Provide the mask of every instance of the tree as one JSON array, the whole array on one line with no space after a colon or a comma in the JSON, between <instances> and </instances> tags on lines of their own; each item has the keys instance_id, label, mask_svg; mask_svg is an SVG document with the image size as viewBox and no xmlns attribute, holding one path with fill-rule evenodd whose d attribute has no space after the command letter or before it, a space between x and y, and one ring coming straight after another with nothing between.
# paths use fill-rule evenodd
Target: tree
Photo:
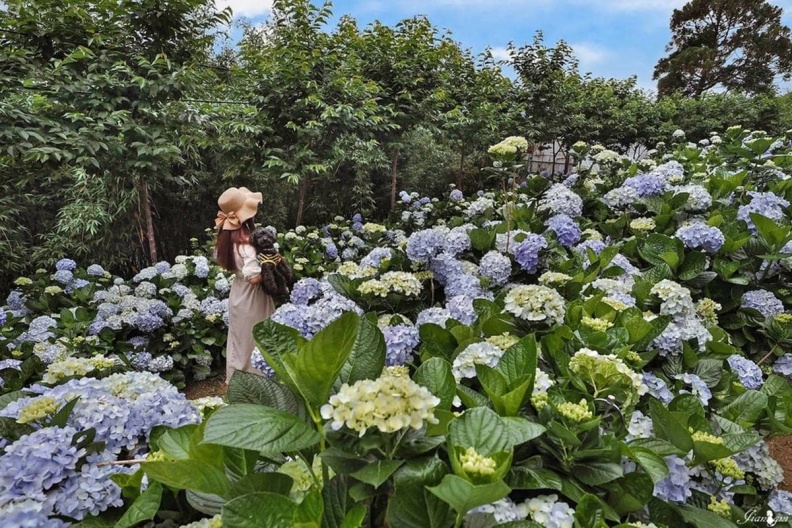
<instances>
[{"instance_id":1,"label":"tree","mask_svg":"<svg viewBox=\"0 0 792 528\"><path fill-rule=\"evenodd\" d=\"M654 79L658 81L658 91L661 96L680 90L684 95L697 97L710 90L720 88L751 94L765 93L773 90L774 79L779 75L788 81L792 73L792 41L789 28L781 23L782 8L771 5L765 0L692 0L681 9L674 9L670 24L673 38L665 50L671 54L658 62L654 71Z\"/></svg>"}]
</instances>

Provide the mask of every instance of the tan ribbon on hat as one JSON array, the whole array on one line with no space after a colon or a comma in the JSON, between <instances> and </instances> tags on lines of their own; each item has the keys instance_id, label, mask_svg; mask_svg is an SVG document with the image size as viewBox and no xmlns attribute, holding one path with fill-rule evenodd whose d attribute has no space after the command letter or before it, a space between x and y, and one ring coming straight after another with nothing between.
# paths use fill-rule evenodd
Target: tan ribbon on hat
<instances>
[{"instance_id":1,"label":"tan ribbon on hat","mask_svg":"<svg viewBox=\"0 0 792 528\"><path fill-rule=\"evenodd\" d=\"M239 229L241 226L239 219L234 211L229 213L225 213L219 210L216 219L216 228L222 228L227 221L233 229Z\"/></svg>"}]
</instances>

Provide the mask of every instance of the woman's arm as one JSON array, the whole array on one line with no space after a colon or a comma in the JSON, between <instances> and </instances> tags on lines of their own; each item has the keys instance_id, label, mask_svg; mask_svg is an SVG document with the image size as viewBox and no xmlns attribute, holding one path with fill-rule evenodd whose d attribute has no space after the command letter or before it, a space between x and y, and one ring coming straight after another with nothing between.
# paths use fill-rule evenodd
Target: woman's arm
<instances>
[{"instance_id":1,"label":"woman's arm","mask_svg":"<svg viewBox=\"0 0 792 528\"><path fill-rule=\"evenodd\" d=\"M241 271L243 278L251 284L259 284L261 281L261 266L257 259L255 249L250 244L241 244L238 249L242 258L243 264Z\"/></svg>"}]
</instances>

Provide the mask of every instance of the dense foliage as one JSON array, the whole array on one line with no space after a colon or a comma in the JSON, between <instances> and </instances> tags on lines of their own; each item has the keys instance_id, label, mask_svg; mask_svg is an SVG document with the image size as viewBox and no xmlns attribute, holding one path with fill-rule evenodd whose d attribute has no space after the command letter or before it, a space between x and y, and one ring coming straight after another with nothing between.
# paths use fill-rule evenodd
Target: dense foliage
<instances>
[{"instance_id":1,"label":"dense foliage","mask_svg":"<svg viewBox=\"0 0 792 528\"><path fill-rule=\"evenodd\" d=\"M539 33L531 43L512 45L507 62L517 73L512 80L488 53L475 57L421 16L389 27L378 23L362 29L348 16L329 28L330 6L315 7L305 0L277 0L267 25L247 28L239 41L224 47L230 12L217 12L211 0L78 1L9 0L0 12L0 291L7 292L15 274L31 274L40 265L52 266L60 258L94 259L115 273L129 274L185 251L213 215L217 196L231 184L266 190L267 222L281 228L299 223L325 223L335 215L360 212L380 222L395 204L398 190L406 187L422 194L437 194L451 182L466 191L484 186L485 148L509 133L525 135L536 149L548 143L564 153L579 139L599 143L619 152L644 151L682 126L694 142L734 123L780 135L789 121L789 100L768 95L756 98L735 94L709 94L693 100L674 94L656 101L636 86L635 80L596 79L580 72L570 47L563 42L548 47ZM567 162L550 169L567 170Z\"/></svg>"},{"instance_id":2,"label":"dense foliage","mask_svg":"<svg viewBox=\"0 0 792 528\"><path fill-rule=\"evenodd\" d=\"M638 163L596 144L574 143L575 172L558 178L529 174L522 162L529 143L514 136L488 148L491 191L472 194L454 188L441 200L401 191L395 221L380 225L358 215L337 218L321 228L297 228L278 235L281 248L301 279L271 319L256 326L254 364L264 375L235 373L225 401L188 402L155 372L179 384L184 375L201 378L224 333L222 299L229 280L199 254L145 268L129 281L112 277L95 263L84 269L68 258L17 283L2 311L2 437L0 511L5 519L35 519L39 525L56 526L82 519L124 526L193 522L196 526L455 526L598 527L763 526L758 517L792 515L792 494L776 489L784 475L767 450L767 436L792 433L792 316L792 263L792 150L790 140L734 127L697 145L686 141L682 131Z\"/></svg>"}]
</instances>

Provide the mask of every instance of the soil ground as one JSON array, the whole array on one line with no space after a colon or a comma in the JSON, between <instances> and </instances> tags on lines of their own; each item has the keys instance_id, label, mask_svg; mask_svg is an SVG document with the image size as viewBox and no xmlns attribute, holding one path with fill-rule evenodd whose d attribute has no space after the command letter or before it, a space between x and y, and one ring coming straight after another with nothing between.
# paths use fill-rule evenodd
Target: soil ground
<instances>
[{"instance_id":1,"label":"soil ground","mask_svg":"<svg viewBox=\"0 0 792 528\"><path fill-rule=\"evenodd\" d=\"M225 396L226 390L227 387L223 378L219 376L200 381L191 381L186 387L184 391L187 398L191 400L209 396Z\"/></svg>"}]
</instances>

